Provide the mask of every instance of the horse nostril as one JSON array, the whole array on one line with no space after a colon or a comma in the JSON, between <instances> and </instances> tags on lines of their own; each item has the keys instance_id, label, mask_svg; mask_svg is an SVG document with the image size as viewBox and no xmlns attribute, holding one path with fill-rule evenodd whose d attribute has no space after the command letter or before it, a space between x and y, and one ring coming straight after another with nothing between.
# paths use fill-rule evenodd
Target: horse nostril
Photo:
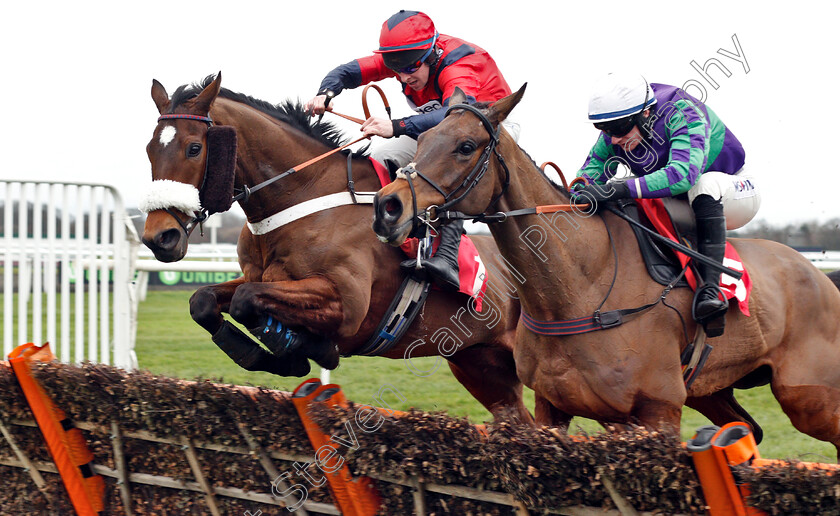
<instances>
[{"instance_id":1,"label":"horse nostril","mask_svg":"<svg viewBox=\"0 0 840 516\"><path fill-rule=\"evenodd\" d=\"M385 221L390 223L396 221L401 216L403 209L401 201L396 196L389 196L382 200L379 205L380 217Z\"/></svg>"},{"instance_id":2,"label":"horse nostril","mask_svg":"<svg viewBox=\"0 0 840 516\"><path fill-rule=\"evenodd\" d=\"M393 215L397 212L401 212L401 203L393 199L390 199L385 203L384 208L389 215Z\"/></svg>"},{"instance_id":3,"label":"horse nostril","mask_svg":"<svg viewBox=\"0 0 840 516\"><path fill-rule=\"evenodd\" d=\"M154 239L157 246L162 250L172 250L180 243L181 233L178 229L169 229L158 234Z\"/></svg>"}]
</instances>

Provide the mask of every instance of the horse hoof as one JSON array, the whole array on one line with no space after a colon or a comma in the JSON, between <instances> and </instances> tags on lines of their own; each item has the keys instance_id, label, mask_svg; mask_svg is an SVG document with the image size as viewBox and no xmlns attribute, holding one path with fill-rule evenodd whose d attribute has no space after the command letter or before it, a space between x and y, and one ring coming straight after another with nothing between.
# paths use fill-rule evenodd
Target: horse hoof
<instances>
[{"instance_id":1,"label":"horse hoof","mask_svg":"<svg viewBox=\"0 0 840 516\"><path fill-rule=\"evenodd\" d=\"M311 372L311 367L308 360L302 357L298 358L294 357L290 357L290 360L287 364L287 372L280 376L289 376L302 377L307 375Z\"/></svg>"},{"instance_id":2,"label":"horse hoof","mask_svg":"<svg viewBox=\"0 0 840 516\"><path fill-rule=\"evenodd\" d=\"M305 350L314 352L310 353L306 353L309 358L325 369L332 370L337 367L340 359L340 354L337 346L328 340L324 340L316 344L315 343L310 347Z\"/></svg>"},{"instance_id":3,"label":"horse hoof","mask_svg":"<svg viewBox=\"0 0 840 516\"><path fill-rule=\"evenodd\" d=\"M291 355L287 358L281 359L273 355L266 353L264 360L261 364L263 370L276 375L286 377L292 376L297 377L302 377L308 375L311 370L310 362L304 357Z\"/></svg>"}]
</instances>

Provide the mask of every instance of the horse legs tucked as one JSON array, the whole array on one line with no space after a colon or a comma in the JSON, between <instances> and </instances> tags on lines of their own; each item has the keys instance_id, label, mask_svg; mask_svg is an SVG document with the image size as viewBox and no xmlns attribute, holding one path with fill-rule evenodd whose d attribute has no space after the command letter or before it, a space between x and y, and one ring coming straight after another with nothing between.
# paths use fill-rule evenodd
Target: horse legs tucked
<instances>
[{"instance_id":1,"label":"horse legs tucked","mask_svg":"<svg viewBox=\"0 0 840 516\"><path fill-rule=\"evenodd\" d=\"M311 359L327 369L333 369L338 366L339 354L337 347L324 336L336 332L343 319L343 313L340 298L331 283L322 278L314 277L298 281L256 282L246 283L237 288L230 302L229 312L234 319L248 328L278 356L284 356L290 349L290 342L297 348L293 352ZM289 330L294 337L285 337L285 329Z\"/></svg>"},{"instance_id":2,"label":"horse legs tucked","mask_svg":"<svg viewBox=\"0 0 840 516\"><path fill-rule=\"evenodd\" d=\"M232 324L223 318L222 312L227 311L236 290L246 282L243 277L228 282L199 288L190 298L190 311L192 318L212 335L212 341L238 365L249 371L264 371L283 376L305 376L311 370L308 361L305 357L288 356L282 359L265 351L253 340Z\"/></svg>"},{"instance_id":3,"label":"horse legs tucked","mask_svg":"<svg viewBox=\"0 0 840 516\"><path fill-rule=\"evenodd\" d=\"M687 398L685 405L699 412L710 420L715 425L722 426L728 423L736 421L744 422L751 426L752 432L757 444L760 444L763 438L763 430L747 411L738 403L734 396L734 389L729 387L708 396L692 398L692 397Z\"/></svg>"},{"instance_id":4,"label":"horse legs tucked","mask_svg":"<svg viewBox=\"0 0 840 516\"><path fill-rule=\"evenodd\" d=\"M479 344L464 349L449 357L449 366L455 377L497 420L514 417L521 424L533 424L534 420L524 404L522 396L523 387L516 374L512 353L504 349L484 344Z\"/></svg>"},{"instance_id":5,"label":"horse legs tucked","mask_svg":"<svg viewBox=\"0 0 840 516\"><path fill-rule=\"evenodd\" d=\"M238 287L245 283L244 276L234 280L215 285L205 286L197 289L190 299L190 314L194 320L212 335L220 330L224 322L222 312L228 311L230 301Z\"/></svg>"},{"instance_id":6,"label":"horse legs tucked","mask_svg":"<svg viewBox=\"0 0 840 516\"><path fill-rule=\"evenodd\" d=\"M249 371L263 371L282 376L306 376L310 371L310 366L307 358L303 356L290 355L282 359L266 351L238 328L228 321L224 321L221 329L211 337L214 343L240 366Z\"/></svg>"}]
</instances>

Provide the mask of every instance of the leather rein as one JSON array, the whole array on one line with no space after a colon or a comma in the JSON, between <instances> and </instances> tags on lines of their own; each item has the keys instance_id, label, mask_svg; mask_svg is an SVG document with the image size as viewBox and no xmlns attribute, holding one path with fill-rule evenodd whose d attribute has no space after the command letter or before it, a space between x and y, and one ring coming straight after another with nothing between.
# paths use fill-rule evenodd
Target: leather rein
<instances>
[{"instance_id":1,"label":"leather rein","mask_svg":"<svg viewBox=\"0 0 840 516\"><path fill-rule=\"evenodd\" d=\"M439 219L446 220L466 219L489 223L506 221L508 217L546 213L578 211L589 207L589 203L549 205L539 206L489 214L469 215L449 209L469 194L486 173L491 155L495 155L505 172L505 179L500 193L493 197L488 208L493 206L508 189L510 182L510 170L497 148L500 128L494 129L491 123L481 111L473 106L464 104L459 104L447 108L446 117L454 110L466 110L476 115L490 135L490 139L475 166L457 188L447 194L436 182L417 170L413 163L397 172L397 177L407 181L411 190L414 214L412 231L417 231L419 227L430 227L431 223ZM601 310L612 292L616 282L618 273L618 256L612 232L602 216L613 254L614 267L612 280L607 291L597 308L591 315L573 319L544 321L535 319L522 310L520 319L524 326L534 333L553 336L565 336L612 328L621 325L626 318L642 314L662 303L670 307L665 301L667 296L685 272L685 268L662 292L656 300L635 308L614 310L603 312ZM444 203L439 206L428 206L421 216L417 213L417 201L413 181L414 177L420 177L444 197ZM547 161L541 168L550 165L556 168L565 187L565 179L556 164ZM434 208L436 219L431 219L430 212Z\"/></svg>"},{"instance_id":2,"label":"leather rein","mask_svg":"<svg viewBox=\"0 0 840 516\"><path fill-rule=\"evenodd\" d=\"M466 220L489 223L506 221L508 217L546 213L582 211L589 207L589 203L546 205L495 213L471 215L449 210L468 195L485 175L489 167L491 156L495 156L505 172L505 178L500 192L492 198L487 209L493 207L509 188L511 175L507 164L497 148L501 124L496 129L482 111L470 104L456 104L447 109L445 116L449 116L455 110L466 110L477 116L490 136L490 140L485 147L477 163L460 184L448 194L440 185L417 169L414 162L397 171L397 177L407 181L412 195L413 215L412 232L416 232L423 226L437 221ZM418 176L444 197L444 203L438 206L432 205L426 208L423 214L418 213L416 193L413 181ZM548 162L542 166L550 165L557 169L564 184L565 179L559 169L554 163ZM436 217L430 217L433 209Z\"/></svg>"}]
</instances>

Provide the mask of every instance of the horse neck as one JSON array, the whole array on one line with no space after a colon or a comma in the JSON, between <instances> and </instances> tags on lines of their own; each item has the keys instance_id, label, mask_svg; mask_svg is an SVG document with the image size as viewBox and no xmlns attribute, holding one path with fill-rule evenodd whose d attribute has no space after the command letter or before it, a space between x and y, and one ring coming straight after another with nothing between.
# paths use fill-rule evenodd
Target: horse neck
<instances>
[{"instance_id":1,"label":"horse neck","mask_svg":"<svg viewBox=\"0 0 840 516\"><path fill-rule=\"evenodd\" d=\"M214 118L221 123L233 126L237 132L237 160L235 184L237 188L253 187L295 167L295 172L256 192L248 201L240 203L249 221L254 222L307 200L329 194L347 190L346 154L337 153L302 168L301 164L315 157L328 152L331 148L291 126L247 106L223 99L217 99ZM371 165L363 160L354 160L354 179L359 178L357 188L379 190Z\"/></svg>"},{"instance_id":2,"label":"horse neck","mask_svg":"<svg viewBox=\"0 0 840 516\"><path fill-rule=\"evenodd\" d=\"M578 316L582 306L589 306L593 302L588 295L592 285L610 281L613 271L613 257L609 240L602 218L598 216L587 217L577 212L552 213L512 217L501 223L490 223L489 228L509 265L526 280L518 287L520 300L527 313L539 319L554 319ZM538 169L531 159L509 138L502 141L500 151L510 167L510 185L499 200L498 209L504 211L547 205L570 204L569 198L552 184ZM495 159L497 178L503 179L505 173Z\"/></svg>"}]
</instances>

